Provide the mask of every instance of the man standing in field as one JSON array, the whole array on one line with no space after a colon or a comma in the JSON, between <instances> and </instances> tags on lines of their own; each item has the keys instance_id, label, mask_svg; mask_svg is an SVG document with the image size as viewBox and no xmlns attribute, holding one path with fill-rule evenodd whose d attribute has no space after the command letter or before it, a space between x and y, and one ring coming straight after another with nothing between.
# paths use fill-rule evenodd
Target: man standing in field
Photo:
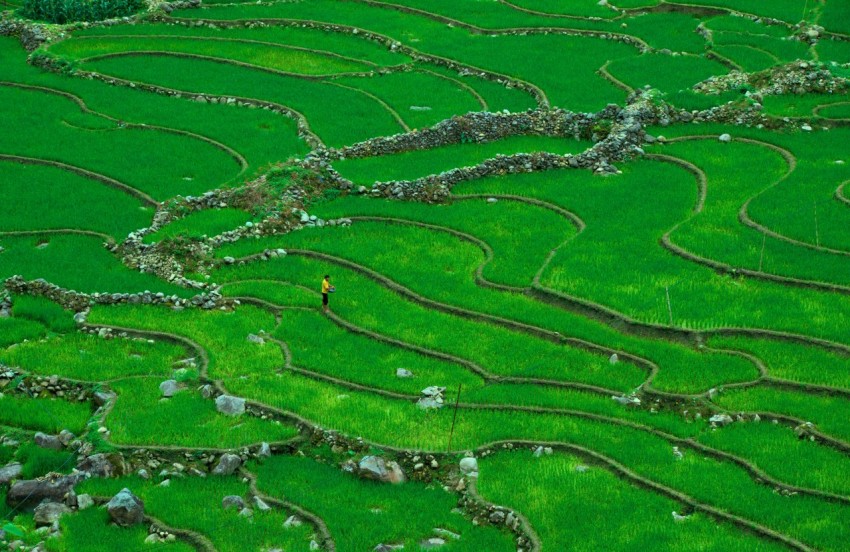
<instances>
[{"instance_id":1,"label":"man standing in field","mask_svg":"<svg viewBox=\"0 0 850 552\"><path fill-rule=\"evenodd\" d=\"M328 313L329 307L329 294L332 288L329 281L330 276L326 274L323 279L321 287L322 299L323 311Z\"/></svg>"}]
</instances>

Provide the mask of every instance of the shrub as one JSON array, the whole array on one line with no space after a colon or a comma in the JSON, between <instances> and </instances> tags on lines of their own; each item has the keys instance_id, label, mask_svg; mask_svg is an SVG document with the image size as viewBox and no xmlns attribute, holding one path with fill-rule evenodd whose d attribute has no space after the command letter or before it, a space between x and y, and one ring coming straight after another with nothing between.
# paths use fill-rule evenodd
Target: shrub
<instances>
[{"instance_id":1,"label":"shrub","mask_svg":"<svg viewBox=\"0 0 850 552\"><path fill-rule=\"evenodd\" d=\"M96 21L126 16L136 12L144 6L143 0L24 0L20 13L27 18L61 24L78 21Z\"/></svg>"}]
</instances>

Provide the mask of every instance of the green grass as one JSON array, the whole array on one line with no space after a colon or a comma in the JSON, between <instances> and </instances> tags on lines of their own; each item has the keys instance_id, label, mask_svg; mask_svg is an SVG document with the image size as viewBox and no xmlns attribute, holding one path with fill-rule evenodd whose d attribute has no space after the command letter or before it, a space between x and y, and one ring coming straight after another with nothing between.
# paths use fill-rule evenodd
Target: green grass
<instances>
[{"instance_id":1,"label":"green grass","mask_svg":"<svg viewBox=\"0 0 850 552\"><path fill-rule=\"evenodd\" d=\"M45 375L58 375L62 377L95 382L135 376L160 376L164 379L171 375L173 364L192 355L179 346L161 341L153 343L138 339L103 339L89 334L73 333L62 336L57 336L41 341L27 343L0 352L0 361L11 366L17 366L29 372Z\"/></svg>"},{"instance_id":2,"label":"green grass","mask_svg":"<svg viewBox=\"0 0 850 552\"><path fill-rule=\"evenodd\" d=\"M217 550L232 552L243 550L266 550L276 548L288 550L307 550L310 539L311 527L307 524L287 529L281 527L289 514L276 510L262 512L255 509L252 518L241 517L234 509L226 510L222 508L222 499L229 495L243 496L246 504L250 504L248 485L235 477L173 478L169 487L162 487L153 482L147 482L135 476L116 479L91 479L80 485L78 493L83 492L110 497L125 487L129 488L145 502L145 512L172 526L198 532L210 539ZM176 496L192 496L191 505L181 500L174 500Z\"/></svg>"},{"instance_id":3,"label":"green grass","mask_svg":"<svg viewBox=\"0 0 850 552\"><path fill-rule=\"evenodd\" d=\"M430 385L445 385L451 381L453 389L446 396L455 395L456 384L462 384L465 391L483 386L481 379L461 366L421 355L348 332L336 326L316 312L292 310L283 312L281 324L274 333L275 337L285 342L290 348L295 366L362 385L418 396L421 390ZM395 370L399 368L407 368L415 374L413 378L397 378Z\"/></svg>"},{"instance_id":4,"label":"green grass","mask_svg":"<svg viewBox=\"0 0 850 552\"><path fill-rule=\"evenodd\" d=\"M17 318L0 318L0 348L5 348L9 346L26 340L35 339L42 336L45 331L45 327L36 321Z\"/></svg>"},{"instance_id":5,"label":"green grass","mask_svg":"<svg viewBox=\"0 0 850 552\"><path fill-rule=\"evenodd\" d=\"M42 448L33 443L23 443L17 452L16 458L22 465L21 479L34 479L45 475L51 472L64 473L70 473L76 466L76 455L66 450L55 450Z\"/></svg>"},{"instance_id":6,"label":"green grass","mask_svg":"<svg viewBox=\"0 0 850 552\"><path fill-rule=\"evenodd\" d=\"M850 406L845 398L773 389L765 387L756 387L738 390L728 390L714 400L723 407L737 411L762 411L775 412L792 416L814 423L825 433L846 441L850 440L850 427L846 413Z\"/></svg>"},{"instance_id":7,"label":"green grass","mask_svg":"<svg viewBox=\"0 0 850 552\"><path fill-rule=\"evenodd\" d=\"M119 37L102 36L63 41L48 49L53 54L73 60L83 60L94 57L117 54L139 54L149 52L159 52L180 53L241 62L254 66L295 74L309 76L368 71L373 67L356 61L273 44L260 44L253 42L245 42L238 39L212 39L204 37L181 37L159 36Z\"/></svg>"},{"instance_id":8,"label":"green grass","mask_svg":"<svg viewBox=\"0 0 850 552\"><path fill-rule=\"evenodd\" d=\"M143 524L125 528L113 524L107 512L99 508L92 508L76 512L72 515L65 515L60 519L61 536L58 540L48 541L48 549L52 552L70 552L78 550L84 550L94 552L109 552L119 549L133 550L160 549L170 552L190 552L195 549L188 544L177 540L173 542L160 542L154 545L143 543L148 535L148 526Z\"/></svg>"},{"instance_id":9,"label":"green grass","mask_svg":"<svg viewBox=\"0 0 850 552\"><path fill-rule=\"evenodd\" d=\"M708 176L708 192L704 211L684 224L671 235L673 242L700 255L732 265L758 271L760 266L765 272L809 280L830 282L845 285L849 284L850 259L842 256L814 251L773 238L768 239L761 233L743 226L738 219L738 210L747 200L780 179L789 168L779 154L760 146L748 144L724 144L712 139L674 144L663 148L663 153L690 161L703 169ZM772 216L787 224L787 203L779 202L765 194L764 200L755 200L752 211L754 215L765 210L755 208L769 202ZM752 177L753 162L761 167L757 178ZM798 176L793 182L781 186L793 188L800 180ZM806 210L800 209L797 217L804 218ZM795 195L801 192L796 188Z\"/></svg>"},{"instance_id":10,"label":"green grass","mask_svg":"<svg viewBox=\"0 0 850 552\"><path fill-rule=\"evenodd\" d=\"M13 315L16 320L42 324L52 331L57 332L68 332L77 329L71 312L64 309L56 303L42 297L22 295L13 297ZM39 331L44 332L44 326ZM15 343L21 340L16 338Z\"/></svg>"},{"instance_id":11,"label":"green grass","mask_svg":"<svg viewBox=\"0 0 850 552\"><path fill-rule=\"evenodd\" d=\"M517 112L536 107L534 100L530 94L523 90L515 88L509 88L501 84L472 75L461 75L454 71L438 66L423 65L419 64L420 68L457 80L473 88L487 103L490 111L498 111L506 109L511 112Z\"/></svg>"},{"instance_id":12,"label":"green grass","mask_svg":"<svg viewBox=\"0 0 850 552\"><path fill-rule=\"evenodd\" d=\"M564 365L566 359L547 361L541 350L558 351L523 334L516 334L495 328L484 330L488 326L468 322L410 304L373 282L338 266L296 257L288 257L283 260L225 270L215 276L229 280L275 278L314 287L316 275L332 273L339 291L333 298L333 309L349 321L386 335L474 360L496 373L554 378L564 368L563 377L573 377L573 369ZM392 269L383 271L386 275L430 298L516 320L632 352L653 359L663 368L656 384L663 389L699 392L722 382L748 380L756 376L754 368L747 361L727 355L703 355L659 341L628 338L606 327L560 310L544 306L517 294L507 294L476 288L471 281L472 271L484 258L473 246L449 241L453 245L443 253L452 259L435 265L399 270L399 261L412 268L413 260L427 253L422 252L405 257L392 253L375 257L381 264L372 267L379 270L391 263ZM635 368L627 365L629 376L619 369L611 371L605 379L619 389L629 389L644 379ZM597 368L608 361L600 357L585 366ZM423 238L418 237L404 246L409 249L413 243L421 243ZM488 336L470 341L465 335ZM327 243L333 247L345 247L338 241ZM433 268L449 268L441 273ZM463 259L466 266L457 266ZM385 242L375 241L376 247ZM465 260L462 251L467 251Z\"/></svg>"},{"instance_id":13,"label":"green grass","mask_svg":"<svg viewBox=\"0 0 850 552\"><path fill-rule=\"evenodd\" d=\"M455 83L430 74L416 71L396 73L373 77L345 77L337 79L333 82L356 88L376 96L388 104L410 128L424 128L435 124L454 115L483 110L483 106L476 100L472 94Z\"/></svg>"},{"instance_id":14,"label":"green grass","mask_svg":"<svg viewBox=\"0 0 850 552\"><path fill-rule=\"evenodd\" d=\"M579 153L592 145L588 142L571 139L528 135L530 136L514 136L491 142L454 144L426 150L418 150L390 155L342 160L334 163L334 168L347 178L358 184L369 185L377 181L410 180L446 171L456 167L474 166L497 155L508 155L519 153L547 152L560 154Z\"/></svg>"},{"instance_id":15,"label":"green grass","mask_svg":"<svg viewBox=\"0 0 850 552\"><path fill-rule=\"evenodd\" d=\"M234 208L220 208L216 209L207 209L194 212L167 225L156 232L146 235L143 240L144 243L152 243L178 237L188 237L192 238L213 237L230 230L234 230L254 218L248 213Z\"/></svg>"},{"instance_id":16,"label":"green grass","mask_svg":"<svg viewBox=\"0 0 850 552\"><path fill-rule=\"evenodd\" d=\"M544 543L558 550L593 551L602 549L625 550L637 546L649 549L718 551L731 550L779 550L781 546L760 539L728 524L720 524L702 514L695 514L681 522L673 521L672 511L683 513L683 504L632 485L599 466L592 466L584 472L575 471L578 466L585 465L580 458L565 454L533 458L527 449L493 456L481 461L478 490L486 500L517 510L525 515ZM510 479L502 476L506 473L515 474Z\"/></svg>"},{"instance_id":17,"label":"green grass","mask_svg":"<svg viewBox=\"0 0 850 552\"><path fill-rule=\"evenodd\" d=\"M258 477L258 487L265 492L278 497L284 496L325 520L339 550L370 550L380 543L405 545L405 549L417 549L419 542L436 535L434 528L446 529L460 535L460 540L447 539L446 550L513 550L514 546L509 535L491 526L476 526L466 517L451 513L457 502L457 497L438 486L432 486L411 482L396 486L367 481L342 472L334 466L321 464L310 459L291 456L278 456L254 467Z\"/></svg>"},{"instance_id":18,"label":"green grass","mask_svg":"<svg viewBox=\"0 0 850 552\"><path fill-rule=\"evenodd\" d=\"M165 199L179 193L186 194L199 193L235 177L240 171L239 164L225 152L196 138L149 129L126 127L90 114L81 114L79 107L67 98L44 92L0 86L0 116L21 131L12 134L4 133L0 140L0 149L5 153L65 163L112 178L159 199ZM137 161L129 166L124 156L102 155L105 150L126 152ZM48 143L42 140L46 131L52 137Z\"/></svg>"},{"instance_id":19,"label":"green grass","mask_svg":"<svg viewBox=\"0 0 850 552\"><path fill-rule=\"evenodd\" d=\"M213 19L290 18L330 21L357 26L387 35L428 53L457 60L471 65L533 82L545 90L553 104L578 111L602 109L608 102L621 102L625 97L624 93L604 81L594 72L608 60L635 55L633 46L590 38L558 35L494 36L474 35L463 29L448 27L442 23L419 16L373 7L322 0L308 3L234 7L217 7L198 12L175 11L177 17L201 17ZM459 10L483 7L485 11L492 8L499 12L491 21L497 27L521 25L526 22L531 26L552 26L552 18L516 15L516 11L493 2L428 2L426 9L436 11L449 9L457 17L464 17ZM569 20L569 27L601 27L595 23L582 24ZM490 21L477 20L478 25L489 26ZM571 67L568 73L561 69L566 66ZM613 30L610 26L602 25L605 30ZM493 56L492 51L499 51L501 55Z\"/></svg>"},{"instance_id":20,"label":"green grass","mask_svg":"<svg viewBox=\"0 0 850 552\"><path fill-rule=\"evenodd\" d=\"M832 105L820 110L819 115L828 119L850 119L850 103L843 103Z\"/></svg>"},{"instance_id":21,"label":"green grass","mask_svg":"<svg viewBox=\"0 0 850 552\"><path fill-rule=\"evenodd\" d=\"M248 40L312 50L322 53L330 53L372 64L383 66L391 66L403 64L411 61L408 56L392 51L381 45L357 36L315 29L296 27L262 27L250 29L239 28L227 29L209 29L205 27L189 27L152 23L147 23L142 25L126 26L94 27L76 31L73 37L107 37L115 35L140 37L152 35L164 36L242 40Z\"/></svg>"},{"instance_id":22,"label":"green grass","mask_svg":"<svg viewBox=\"0 0 850 552\"><path fill-rule=\"evenodd\" d=\"M222 292L225 296L236 297L248 297L257 298L278 305L283 305L297 307L314 307L321 302L315 292L274 281L260 281L228 282L222 285Z\"/></svg>"},{"instance_id":23,"label":"green grass","mask_svg":"<svg viewBox=\"0 0 850 552\"><path fill-rule=\"evenodd\" d=\"M304 114L313 130L328 143L335 146L360 141L373 136L399 132L401 128L387 111L376 101L359 93L320 82L272 74L259 70L205 60L187 59L165 55L106 59L85 63L85 68L105 74L144 83L154 84L189 92L236 96L272 102L294 109ZM334 114L325 109L329 102L336 106Z\"/></svg>"},{"instance_id":24,"label":"green grass","mask_svg":"<svg viewBox=\"0 0 850 552\"><path fill-rule=\"evenodd\" d=\"M58 434L61 430L66 429L77 435L84 431L86 423L92 414L88 404L50 398L33 398L17 395L2 395L0 399L0 424L53 434Z\"/></svg>"},{"instance_id":25,"label":"green grass","mask_svg":"<svg viewBox=\"0 0 850 552\"><path fill-rule=\"evenodd\" d=\"M0 62L4 67L4 79L36 86L41 86L73 94L85 101L89 108L123 121L167 127L198 134L223 143L243 154L253 170L271 162L278 161L306 151L305 144L298 138L293 120L262 110L234 109L230 106L199 103L157 95L135 89L114 87L100 82L53 74L28 65L25 54L16 38L0 36ZM79 119L78 112L68 111L69 116ZM137 26L133 29L145 29L149 26ZM98 120L88 116L89 123ZM128 27L119 26L123 31Z\"/></svg>"},{"instance_id":26,"label":"green grass","mask_svg":"<svg viewBox=\"0 0 850 552\"><path fill-rule=\"evenodd\" d=\"M675 56L660 54L645 54L639 57L617 60L609 65L608 70L613 76L634 88L641 88L647 85L669 94L674 94L680 91L685 90L713 75L723 75L728 71L718 62L703 57L693 56Z\"/></svg>"},{"instance_id":27,"label":"green grass","mask_svg":"<svg viewBox=\"0 0 850 552\"><path fill-rule=\"evenodd\" d=\"M798 382L845 388L850 388L850 362L847 357L838 353L800 344L775 340L757 339L741 337L714 337L708 342L712 346L745 351L756 356L766 363L771 376Z\"/></svg>"},{"instance_id":28,"label":"green grass","mask_svg":"<svg viewBox=\"0 0 850 552\"><path fill-rule=\"evenodd\" d=\"M195 295L194 291L167 283L150 274L138 272L126 267L115 257L104 249L100 237L68 235L9 237L0 237L0 243L5 249L0 255L0 280L18 274L28 280L43 278L64 288L88 293L99 292L121 292L130 293L148 290L186 297Z\"/></svg>"},{"instance_id":29,"label":"green grass","mask_svg":"<svg viewBox=\"0 0 850 552\"><path fill-rule=\"evenodd\" d=\"M8 197L16 197L15 203L0 204L0 231L24 231L74 228L106 233L119 240L132 231L149 225L153 209L142 204L135 198L103 184L54 167L21 164L10 162L0 162L0 193ZM71 190L86 200L69 204L67 194ZM114 215L121 212L120 218Z\"/></svg>"},{"instance_id":30,"label":"green grass","mask_svg":"<svg viewBox=\"0 0 850 552\"><path fill-rule=\"evenodd\" d=\"M142 379L128 379L111 383L111 387L119 395L115 405L104 423L111 433L108 441L118 445L196 447L205 448L235 448L259 443L263 441L274 442L289 440L297 434L294 428L279 423L245 415L232 417L218 413L213 401L202 398L196 390L197 382L188 381L186 390L179 392L169 399L162 399L158 384L166 378L146 378Z\"/></svg>"}]
</instances>

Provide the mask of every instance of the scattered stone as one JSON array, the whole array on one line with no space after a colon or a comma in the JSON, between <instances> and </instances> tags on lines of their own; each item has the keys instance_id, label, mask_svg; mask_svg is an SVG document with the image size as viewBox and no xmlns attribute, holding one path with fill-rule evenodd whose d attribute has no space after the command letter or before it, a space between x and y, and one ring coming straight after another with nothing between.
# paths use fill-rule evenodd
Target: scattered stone
<instances>
[{"instance_id":1,"label":"scattered stone","mask_svg":"<svg viewBox=\"0 0 850 552\"><path fill-rule=\"evenodd\" d=\"M77 506L78 510L85 510L93 506L94 506L94 501L89 494L81 494L77 496Z\"/></svg>"},{"instance_id":2,"label":"scattered stone","mask_svg":"<svg viewBox=\"0 0 850 552\"><path fill-rule=\"evenodd\" d=\"M262 512L269 511L271 510L271 507L263 500L259 496L254 496L253 499L254 505L256 509Z\"/></svg>"},{"instance_id":3,"label":"scattered stone","mask_svg":"<svg viewBox=\"0 0 850 552\"><path fill-rule=\"evenodd\" d=\"M715 414L709 418L709 422L716 425L723 426L733 423L734 420L727 414Z\"/></svg>"},{"instance_id":4,"label":"scattered stone","mask_svg":"<svg viewBox=\"0 0 850 552\"><path fill-rule=\"evenodd\" d=\"M226 453L221 456L217 465L212 471L213 475L231 475L241 466L242 462L241 458L237 455L230 453Z\"/></svg>"},{"instance_id":5,"label":"scattered stone","mask_svg":"<svg viewBox=\"0 0 850 552\"><path fill-rule=\"evenodd\" d=\"M267 442L262 442L260 448L257 453L257 458L266 458L271 457L272 454L270 446Z\"/></svg>"},{"instance_id":6,"label":"scattered stone","mask_svg":"<svg viewBox=\"0 0 850 552\"><path fill-rule=\"evenodd\" d=\"M719 141L724 143L728 143L732 141L732 139L731 135L727 133L722 133L718 138Z\"/></svg>"},{"instance_id":7,"label":"scattered stone","mask_svg":"<svg viewBox=\"0 0 850 552\"><path fill-rule=\"evenodd\" d=\"M433 528L434 533L441 537L454 540L461 540L461 535L453 532L449 530L442 528Z\"/></svg>"},{"instance_id":8,"label":"scattered stone","mask_svg":"<svg viewBox=\"0 0 850 552\"><path fill-rule=\"evenodd\" d=\"M249 518L253 517L253 512L250 508L246 507L240 510L238 515L241 517Z\"/></svg>"},{"instance_id":9,"label":"scattered stone","mask_svg":"<svg viewBox=\"0 0 850 552\"><path fill-rule=\"evenodd\" d=\"M217 411L226 415L233 416L238 416L244 414L246 401L245 399L227 395L221 395L215 399Z\"/></svg>"},{"instance_id":10,"label":"scattered stone","mask_svg":"<svg viewBox=\"0 0 850 552\"><path fill-rule=\"evenodd\" d=\"M491 204L499 202L498 201L498 199L493 197L489 197L486 201Z\"/></svg>"},{"instance_id":11,"label":"scattered stone","mask_svg":"<svg viewBox=\"0 0 850 552\"><path fill-rule=\"evenodd\" d=\"M67 493L82 479L82 475L77 474L67 475L50 474L38 480L17 480L9 489L6 500L10 506L35 506L45 499L60 502L64 500Z\"/></svg>"},{"instance_id":12,"label":"scattered stone","mask_svg":"<svg viewBox=\"0 0 850 552\"><path fill-rule=\"evenodd\" d=\"M684 455L677 446L673 446L672 451L677 460L681 459L685 456Z\"/></svg>"},{"instance_id":13,"label":"scattered stone","mask_svg":"<svg viewBox=\"0 0 850 552\"><path fill-rule=\"evenodd\" d=\"M162 382L159 387L160 392L164 398L169 398L175 395L180 389L178 382L174 380L170 379Z\"/></svg>"},{"instance_id":14,"label":"scattered stone","mask_svg":"<svg viewBox=\"0 0 850 552\"><path fill-rule=\"evenodd\" d=\"M399 465L394 461L386 462L383 458L376 456L370 455L362 458L358 464L358 473L362 478L369 479L392 483L401 483L406 480L405 476Z\"/></svg>"},{"instance_id":15,"label":"scattered stone","mask_svg":"<svg viewBox=\"0 0 850 552\"><path fill-rule=\"evenodd\" d=\"M609 358L609 363L613 365L617 364L619 361L619 357L617 353L613 353Z\"/></svg>"},{"instance_id":16,"label":"scattered stone","mask_svg":"<svg viewBox=\"0 0 850 552\"><path fill-rule=\"evenodd\" d=\"M1 468L0 469L0 485L5 485L21 476L22 470L22 465L17 462L12 462Z\"/></svg>"},{"instance_id":17,"label":"scattered stone","mask_svg":"<svg viewBox=\"0 0 850 552\"><path fill-rule=\"evenodd\" d=\"M414 377L414 376L413 372L407 369L403 368L398 368L396 371L396 376L399 378L409 378Z\"/></svg>"},{"instance_id":18,"label":"scattered stone","mask_svg":"<svg viewBox=\"0 0 850 552\"><path fill-rule=\"evenodd\" d=\"M690 516L686 515L682 515L675 511L673 511L672 514L673 520L676 522L682 522L688 519Z\"/></svg>"},{"instance_id":19,"label":"scattered stone","mask_svg":"<svg viewBox=\"0 0 850 552\"><path fill-rule=\"evenodd\" d=\"M288 529L294 527L298 527L304 524L301 519L294 515L290 515L284 522L283 527Z\"/></svg>"},{"instance_id":20,"label":"scattered stone","mask_svg":"<svg viewBox=\"0 0 850 552\"><path fill-rule=\"evenodd\" d=\"M111 519L118 525L123 527L127 527L141 523L144 517L144 503L128 489L124 488L107 503L107 509Z\"/></svg>"},{"instance_id":21,"label":"scattered stone","mask_svg":"<svg viewBox=\"0 0 850 552\"><path fill-rule=\"evenodd\" d=\"M639 398L631 396L611 396L612 400L622 405L640 405L641 401Z\"/></svg>"},{"instance_id":22,"label":"scattered stone","mask_svg":"<svg viewBox=\"0 0 850 552\"><path fill-rule=\"evenodd\" d=\"M223 509L228 510L232 508L239 510L241 510L246 507L244 500L241 496L235 495L227 495L222 500L222 505Z\"/></svg>"},{"instance_id":23,"label":"scattered stone","mask_svg":"<svg viewBox=\"0 0 850 552\"><path fill-rule=\"evenodd\" d=\"M373 552L393 552L404 549L404 544L384 544L382 543L377 545L373 548Z\"/></svg>"},{"instance_id":24,"label":"scattered stone","mask_svg":"<svg viewBox=\"0 0 850 552\"><path fill-rule=\"evenodd\" d=\"M446 544L446 540L442 538L438 537L431 537L420 542L419 545L421 549L432 549L441 547Z\"/></svg>"},{"instance_id":25,"label":"scattered stone","mask_svg":"<svg viewBox=\"0 0 850 552\"><path fill-rule=\"evenodd\" d=\"M34 520L36 527L42 527L49 526L58 521L63 515L71 512L71 509L63 503L45 500L36 507L34 511Z\"/></svg>"},{"instance_id":26,"label":"scattered stone","mask_svg":"<svg viewBox=\"0 0 850 552\"><path fill-rule=\"evenodd\" d=\"M804 124L800 126L801 130L808 132L812 131L814 129L808 124Z\"/></svg>"},{"instance_id":27,"label":"scattered stone","mask_svg":"<svg viewBox=\"0 0 850 552\"><path fill-rule=\"evenodd\" d=\"M574 469L577 473L586 473L589 469L589 467L585 465L581 464L577 465Z\"/></svg>"},{"instance_id":28,"label":"scattered stone","mask_svg":"<svg viewBox=\"0 0 850 552\"><path fill-rule=\"evenodd\" d=\"M477 459L473 457L466 457L461 459L459 465L460 470L463 475L474 478L478 478L478 466Z\"/></svg>"},{"instance_id":29,"label":"scattered stone","mask_svg":"<svg viewBox=\"0 0 850 552\"><path fill-rule=\"evenodd\" d=\"M248 334L247 339L248 342L260 345L264 345L265 341L263 338L254 334Z\"/></svg>"},{"instance_id":30,"label":"scattered stone","mask_svg":"<svg viewBox=\"0 0 850 552\"><path fill-rule=\"evenodd\" d=\"M54 450L61 450L63 447L62 443L57 436L49 435L45 434L41 432L37 432L34 437L34 441L36 445L42 448Z\"/></svg>"}]
</instances>

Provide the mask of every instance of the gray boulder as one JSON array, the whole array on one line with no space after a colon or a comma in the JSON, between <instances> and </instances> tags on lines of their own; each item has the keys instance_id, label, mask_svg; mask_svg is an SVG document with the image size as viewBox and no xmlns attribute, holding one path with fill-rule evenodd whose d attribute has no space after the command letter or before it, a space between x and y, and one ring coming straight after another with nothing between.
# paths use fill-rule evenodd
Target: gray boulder
<instances>
[{"instance_id":1,"label":"gray boulder","mask_svg":"<svg viewBox=\"0 0 850 552\"><path fill-rule=\"evenodd\" d=\"M17 478L21 476L22 470L22 466L19 462L14 462L0 468L0 485L4 485Z\"/></svg>"},{"instance_id":2,"label":"gray boulder","mask_svg":"<svg viewBox=\"0 0 850 552\"><path fill-rule=\"evenodd\" d=\"M218 463L212 472L215 475L231 475L240 467L242 462L240 457L234 454L228 453L224 453L220 458Z\"/></svg>"},{"instance_id":3,"label":"gray boulder","mask_svg":"<svg viewBox=\"0 0 850 552\"><path fill-rule=\"evenodd\" d=\"M143 522L144 518L144 504L142 500L135 495L128 489L124 488L111 499L107 504L107 510L111 519L118 525L124 527L132 526Z\"/></svg>"},{"instance_id":4,"label":"gray boulder","mask_svg":"<svg viewBox=\"0 0 850 552\"><path fill-rule=\"evenodd\" d=\"M71 512L71 508L62 503L45 500L34 509L34 520L36 527L50 526L55 522L63 515Z\"/></svg>"},{"instance_id":5,"label":"gray boulder","mask_svg":"<svg viewBox=\"0 0 850 552\"><path fill-rule=\"evenodd\" d=\"M396 371L396 376L400 378L409 378L414 377L414 376L413 372L407 369L403 368L398 368Z\"/></svg>"},{"instance_id":6,"label":"gray boulder","mask_svg":"<svg viewBox=\"0 0 850 552\"><path fill-rule=\"evenodd\" d=\"M246 505L243 498L237 495L227 495L222 500L222 507L226 510L233 508L241 511Z\"/></svg>"},{"instance_id":7,"label":"gray boulder","mask_svg":"<svg viewBox=\"0 0 850 552\"><path fill-rule=\"evenodd\" d=\"M473 457L466 457L461 459L459 465L462 474L471 477L478 477L478 466L477 459Z\"/></svg>"},{"instance_id":8,"label":"gray boulder","mask_svg":"<svg viewBox=\"0 0 850 552\"><path fill-rule=\"evenodd\" d=\"M62 443L58 437L53 435L48 435L41 432L37 432L34 437L34 441L36 445L42 448L56 450L61 450L63 447Z\"/></svg>"},{"instance_id":9,"label":"gray boulder","mask_svg":"<svg viewBox=\"0 0 850 552\"><path fill-rule=\"evenodd\" d=\"M161 382L159 389L164 398L169 398L175 395L180 389L178 382L172 379Z\"/></svg>"},{"instance_id":10,"label":"gray boulder","mask_svg":"<svg viewBox=\"0 0 850 552\"><path fill-rule=\"evenodd\" d=\"M370 455L362 458L358 465L358 472L361 477L369 479L392 483L401 483L405 481L405 476L399 465L395 462L386 462L383 458Z\"/></svg>"},{"instance_id":11,"label":"gray boulder","mask_svg":"<svg viewBox=\"0 0 850 552\"><path fill-rule=\"evenodd\" d=\"M18 480L10 488L7 495L7 503L11 506L21 506L25 507L34 506L46 499L56 502L62 502L66 496L81 479L82 475L55 475L36 480Z\"/></svg>"},{"instance_id":12,"label":"gray boulder","mask_svg":"<svg viewBox=\"0 0 850 552\"><path fill-rule=\"evenodd\" d=\"M77 506L78 510L85 510L93 506L94 506L94 501L89 494L81 494L77 496Z\"/></svg>"},{"instance_id":13,"label":"gray boulder","mask_svg":"<svg viewBox=\"0 0 850 552\"><path fill-rule=\"evenodd\" d=\"M245 399L227 395L218 396L215 401L218 412L231 416L237 416L242 415L245 411L245 405L246 401Z\"/></svg>"},{"instance_id":14,"label":"gray boulder","mask_svg":"<svg viewBox=\"0 0 850 552\"><path fill-rule=\"evenodd\" d=\"M78 463L77 468L79 471L87 473L94 477L108 478L117 475L115 467L106 454L101 453L97 453L84 458Z\"/></svg>"}]
</instances>

